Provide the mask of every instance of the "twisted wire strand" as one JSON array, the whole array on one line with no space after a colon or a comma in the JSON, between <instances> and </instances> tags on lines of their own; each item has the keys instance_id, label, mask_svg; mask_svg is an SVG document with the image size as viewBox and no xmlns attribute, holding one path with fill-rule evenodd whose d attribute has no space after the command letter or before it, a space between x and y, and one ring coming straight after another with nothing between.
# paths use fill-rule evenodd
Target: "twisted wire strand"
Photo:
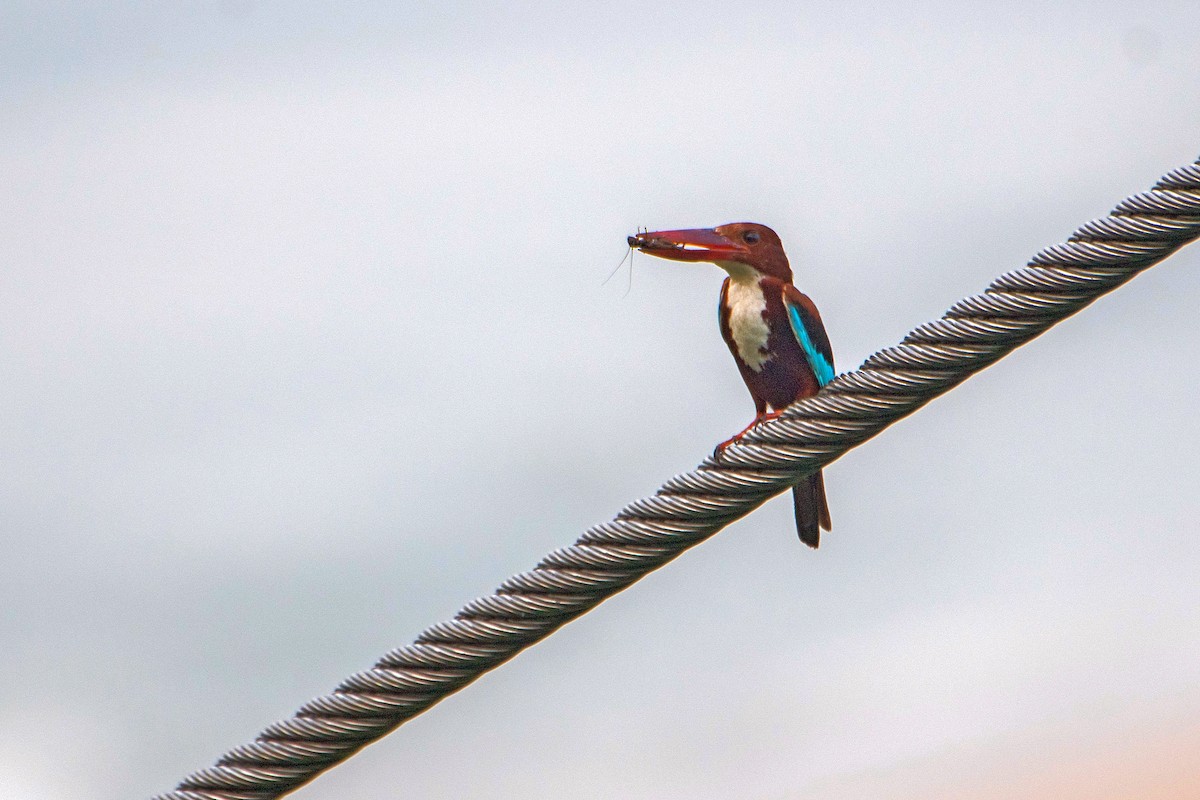
<instances>
[{"instance_id":1,"label":"twisted wire strand","mask_svg":"<svg viewBox=\"0 0 1200 800\"><path fill-rule=\"evenodd\" d=\"M858 370L839 376L814 397L792 404L780 418L759 425L717 459L710 457L694 471L671 479L653 496L628 504L613 520L587 530L574 545L550 552L534 569L506 580L493 595L468 602L453 619L431 626L411 644L386 653L373 668L350 676L330 694L308 702L291 718L269 726L253 741L223 754L215 766L195 772L157 800L264 800L281 796L320 774L671 560L810 474L1200 236L1200 160L1166 174L1150 191L1126 198L1108 216L1083 225L1064 243L1045 248L1024 267L1000 276L981 294L957 302L940 319L918 326L897 345L874 353Z\"/></svg>"}]
</instances>

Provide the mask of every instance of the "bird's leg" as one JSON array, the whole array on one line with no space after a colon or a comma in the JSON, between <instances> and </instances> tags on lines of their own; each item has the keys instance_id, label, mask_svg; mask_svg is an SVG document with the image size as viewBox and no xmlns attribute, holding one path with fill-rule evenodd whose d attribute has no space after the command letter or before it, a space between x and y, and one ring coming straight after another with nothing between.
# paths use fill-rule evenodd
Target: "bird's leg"
<instances>
[{"instance_id":1,"label":"bird's leg","mask_svg":"<svg viewBox=\"0 0 1200 800\"><path fill-rule=\"evenodd\" d=\"M713 453L714 458L719 460L722 454L727 447L741 440L749 431L762 422L775 419L782 415L782 411L769 411L762 409L756 415L752 422L739 432L729 439L717 445Z\"/></svg>"}]
</instances>

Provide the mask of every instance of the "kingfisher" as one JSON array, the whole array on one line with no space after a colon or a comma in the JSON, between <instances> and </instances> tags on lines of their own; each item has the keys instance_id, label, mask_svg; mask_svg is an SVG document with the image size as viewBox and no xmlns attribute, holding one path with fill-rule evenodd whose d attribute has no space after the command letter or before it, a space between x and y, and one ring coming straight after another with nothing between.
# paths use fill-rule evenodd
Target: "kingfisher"
<instances>
[{"instance_id":1,"label":"kingfisher","mask_svg":"<svg viewBox=\"0 0 1200 800\"><path fill-rule=\"evenodd\" d=\"M717 457L758 423L778 417L790 403L815 394L835 377L832 349L816 305L793 285L793 276L779 236L766 225L742 222L710 228L646 232L627 237L628 246L652 255L676 261L714 263L728 274L721 287L719 306L719 328L756 406L756 416L746 428L716 447ZM821 530L832 529L822 474L819 470L792 488L798 537L807 545L817 549Z\"/></svg>"}]
</instances>

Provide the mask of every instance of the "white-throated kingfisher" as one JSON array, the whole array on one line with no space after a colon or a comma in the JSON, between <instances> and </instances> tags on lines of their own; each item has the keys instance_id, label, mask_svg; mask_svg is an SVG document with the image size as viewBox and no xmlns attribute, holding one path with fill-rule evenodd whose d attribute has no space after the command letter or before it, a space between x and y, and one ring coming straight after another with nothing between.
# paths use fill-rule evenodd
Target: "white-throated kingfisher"
<instances>
[{"instance_id":1,"label":"white-throated kingfisher","mask_svg":"<svg viewBox=\"0 0 1200 800\"><path fill-rule=\"evenodd\" d=\"M728 273L720 292L719 321L721 333L755 402L757 414L749 426L717 447L717 455L762 420L776 418L786 406L801 398L814 395L835 376L831 346L815 304L792 284L793 276L780 240L774 230L757 223L733 223L710 229L692 229L640 233L627 238L628 245L651 255L677 261L714 263ZM796 524L800 539L812 548L818 547L820 531L832 529L821 471L802 480L793 490Z\"/></svg>"}]
</instances>

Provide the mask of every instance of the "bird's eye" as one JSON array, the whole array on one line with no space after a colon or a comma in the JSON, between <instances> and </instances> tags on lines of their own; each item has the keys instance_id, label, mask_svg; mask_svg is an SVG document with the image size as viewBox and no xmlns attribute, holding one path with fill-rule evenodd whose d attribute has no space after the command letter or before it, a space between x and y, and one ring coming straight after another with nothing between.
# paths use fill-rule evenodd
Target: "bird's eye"
<instances>
[{"instance_id":1,"label":"bird's eye","mask_svg":"<svg viewBox=\"0 0 1200 800\"><path fill-rule=\"evenodd\" d=\"M749 244L755 244L759 242L761 236L755 231L751 230L743 233L742 237L745 242Z\"/></svg>"}]
</instances>

